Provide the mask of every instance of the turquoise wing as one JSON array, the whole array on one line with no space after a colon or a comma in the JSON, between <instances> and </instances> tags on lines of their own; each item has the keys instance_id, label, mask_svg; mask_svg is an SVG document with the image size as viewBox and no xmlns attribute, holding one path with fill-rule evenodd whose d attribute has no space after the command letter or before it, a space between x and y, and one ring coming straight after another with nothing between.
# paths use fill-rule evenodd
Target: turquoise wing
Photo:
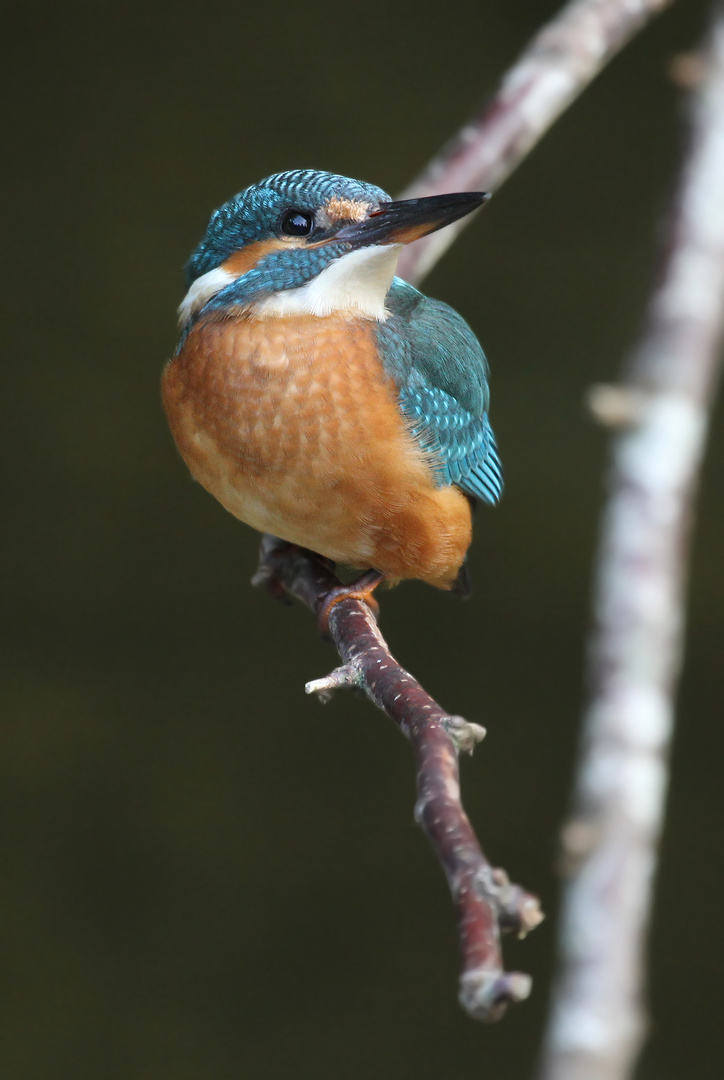
<instances>
[{"instance_id":1,"label":"turquoise wing","mask_svg":"<svg viewBox=\"0 0 724 1080\"><path fill-rule=\"evenodd\" d=\"M429 298L396 278L386 301L391 316L377 327L378 343L385 367L397 386L401 410L409 422L413 434L435 458L440 486L454 484L470 496L492 505L498 502L503 490L502 470L493 432L487 414L489 399L487 362L477 339L463 319L447 305Z\"/></svg>"}]
</instances>

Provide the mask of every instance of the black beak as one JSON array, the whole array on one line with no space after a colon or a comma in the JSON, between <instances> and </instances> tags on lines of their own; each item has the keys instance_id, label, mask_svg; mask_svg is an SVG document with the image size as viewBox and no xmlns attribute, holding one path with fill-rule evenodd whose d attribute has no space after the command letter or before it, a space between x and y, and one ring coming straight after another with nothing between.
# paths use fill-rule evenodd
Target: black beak
<instances>
[{"instance_id":1,"label":"black beak","mask_svg":"<svg viewBox=\"0 0 724 1080\"><path fill-rule=\"evenodd\" d=\"M408 243L439 229L465 216L478 208L491 197L488 192L466 192L384 203L372 210L366 219L360 222L354 222L343 227L334 235L333 239L345 241L357 248L373 245Z\"/></svg>"}]
</instances>

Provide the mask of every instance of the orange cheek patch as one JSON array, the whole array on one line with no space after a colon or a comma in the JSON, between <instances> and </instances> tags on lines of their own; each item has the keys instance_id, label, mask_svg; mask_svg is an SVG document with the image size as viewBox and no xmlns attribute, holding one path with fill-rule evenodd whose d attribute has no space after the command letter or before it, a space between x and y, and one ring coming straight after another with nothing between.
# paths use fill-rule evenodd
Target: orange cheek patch
<instances>
[{"instance_id":1,"label":"orange cheek patch","mask_svg":"<svg viewBox=\"0 0 724 1080\"><path fill-rule=\"evenodd\" d=\"M221 268L236 277L242 276L250 271L264 258L273 252L286 249L289 244L276 238L272 238L249 245L236 252L221 264Z\"/></svg>"},{"instance_id":2,"label":"orange cheek patch","mask_svg":"<svg viewBox=\"0 0 724 1080\"><path fill-rule=\"evenodd\" d=\"M300 249L321 247L330 242L328 239L309 244L304 238L292 237L282 239L275 237L251 244L235 252L221 264L220 268L227 272L234 277L240 277L246 274L262 261L265 257L275 252L284 251L294 248Z\"/></svg>"}]
</instances>

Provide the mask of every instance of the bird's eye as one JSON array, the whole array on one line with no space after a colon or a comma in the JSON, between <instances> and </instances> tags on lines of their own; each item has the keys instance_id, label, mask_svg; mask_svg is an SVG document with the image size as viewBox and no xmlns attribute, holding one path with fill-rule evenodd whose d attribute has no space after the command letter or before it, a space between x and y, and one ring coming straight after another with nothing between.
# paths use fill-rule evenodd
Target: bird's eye
<instances>
[{"instance_id":1,"label":"bird's eye","mask_svg":"<svg viewBox=\"0 0 724 1080\"><path fill-rule=\"evenodd\" d=\"M291 210L286 212L282 220L281 227L283 233L292 236L307 236L311 231L314 223L312 215L306 212L298 210Z\"/></svg>"}]
</instances>

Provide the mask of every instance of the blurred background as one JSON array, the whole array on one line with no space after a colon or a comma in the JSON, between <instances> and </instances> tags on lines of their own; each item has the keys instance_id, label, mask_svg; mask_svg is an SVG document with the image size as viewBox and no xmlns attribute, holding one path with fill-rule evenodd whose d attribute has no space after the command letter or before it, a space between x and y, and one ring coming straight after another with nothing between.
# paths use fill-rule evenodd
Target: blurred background
<instances>
[{"instance_id":1,"label":"blurred background","mask_svg":"<svg viewBox=\"0 0 724 1080\"><path fill-rule=\"evenodd\" d=\"M453 304L470 321L491 359L494 424L506 469L507 492L499 509L479 513L472 562L477 594L468 605L413 583L383 597L383 627L395 651L446 707L488 727L488 739L462 767L465 803L491 860L541 897L550 918L528 941L507 944L508 965L534 974L534 995L493 1028L474 1024L456 1005L456 932L444 878L412 816L414 781L410 750L391 723L365 703L343 696L324 708L303 696L303 684L336 662L304 609L284 609L250 586L258 539L191 481L172 444L159 403L159 372L175 345L175 309L185 291L181 269L214 208L251 181L292 166L330 169L400 191L476 107L557 3L547 0L345 5L154 2L68 3L8 4L2 21L10 154L5 169L6 360L2 368L2 646L0 653L1 940L0 1075L8 1080L277 1080L453 1080L530 1078L544 1020L554 949L557 836L568 801L582 696L582 664L607 438L587 417L582 400L590 383L613 380L636 334L656 257L656 235L683 141L681 96L666 72L672 57L697 45L704 25L704 3L680 2L635 40L561 120L425 282L426 291ZM651 1037L639 1069L640 1080L721 1076L722 878L723 636L724 428L718 415L707 456L694 548L686 666L651 946Z\"/></svg>"}]
</instances>

